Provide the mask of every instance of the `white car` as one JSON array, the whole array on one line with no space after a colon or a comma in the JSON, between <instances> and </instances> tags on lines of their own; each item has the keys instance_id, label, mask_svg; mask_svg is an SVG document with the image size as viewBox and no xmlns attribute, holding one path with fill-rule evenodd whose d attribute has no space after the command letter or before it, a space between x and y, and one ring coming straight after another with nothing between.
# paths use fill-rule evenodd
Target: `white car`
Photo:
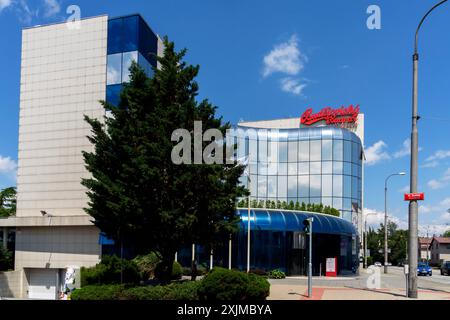
<instances>
[{"instance_id":1,"label":"white car","mask_svg":"<svg viewBox=\"0 0 450 320\"><path fill-rule=\"evenodd\" d=\"M381 267L382 266L381 262L376 262L375 261L374 266Z\"/></svg>"}]
</instances>

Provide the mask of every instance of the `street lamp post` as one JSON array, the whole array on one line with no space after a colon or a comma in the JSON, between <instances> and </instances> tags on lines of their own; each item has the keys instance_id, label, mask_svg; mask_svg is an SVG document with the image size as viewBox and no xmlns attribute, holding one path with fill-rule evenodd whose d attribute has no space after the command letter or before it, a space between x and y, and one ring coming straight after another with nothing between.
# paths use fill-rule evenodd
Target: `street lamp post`
<instances>
[{"instance_id":1,"label":"street lamp post","mask_svg":"<svg viewBox=\"0 0 450 320\"><path fill-rule=\"evenodd\" d=\"M384 238L384 273L388 273L388 245L387 216L387 183L390 177L398 175L402 176L406 174L405 172L401 172L397 173L394 173L389 175L385 180L385 210L384 227L385 231Z\"/></svg>"},{"instance_id":2,"label":"street lamp post","mask_svg":"<svg viewBox=\"0 0 450 320\"><path fill-rule=\"evenodd\" d=\"M419 118L418 113L418 64L419 60L418 47L418 36L420 28L427 17L432 11L449 0L442 0L434 6L424 15L417 28L415 34L415 39L413 59L413 84L412 107L412 120L411 143L410 185L410 193L417 193L418 160L418 133L417 122ZM409 202L409 268L410 272L409 276L408 297L411 298L417 298L417 280L418 246L418 205L417 200Z\"/></svg>"}]
</instances>

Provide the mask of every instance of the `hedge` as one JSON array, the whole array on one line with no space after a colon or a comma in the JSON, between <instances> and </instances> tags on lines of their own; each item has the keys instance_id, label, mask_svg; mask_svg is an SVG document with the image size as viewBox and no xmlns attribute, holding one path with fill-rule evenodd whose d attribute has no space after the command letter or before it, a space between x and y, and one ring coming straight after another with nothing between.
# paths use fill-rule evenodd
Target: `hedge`
<instances>
[{"instance_id":1,"label":"hedge","mask_svg":"<svg viewBox=\"0 0 450 320\"><path fill-rule=\"evenodd\" d=\"M76 289L71 296L71 300L192 300L198 300L198 296L197 291L200 283L195 281L188 281L186 282L174 283L164 286L159 285L155 286L144 286L128 287L125 285L93 285L84 287L80 289Z\"/></svg>"}]
</instances>

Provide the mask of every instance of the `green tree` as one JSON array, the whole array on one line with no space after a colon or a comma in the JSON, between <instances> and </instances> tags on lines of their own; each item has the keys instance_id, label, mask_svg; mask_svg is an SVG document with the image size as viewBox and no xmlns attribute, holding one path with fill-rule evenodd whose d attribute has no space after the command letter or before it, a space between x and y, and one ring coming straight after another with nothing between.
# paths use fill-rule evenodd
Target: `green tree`
<instances>
[{"instance_id":1,"label":"green tree","mask_svg":"<svg viewBox=\"0 0 450 320\"><path fill-rule=\"evenodd\" d=\"M16 213L16 188L14 187L10 187L4 189L0 191L0 217L5 217L14 216Z\"/></svg>"},{"instance_id":2,"label":"green tree","mask_svg":"<svg viewBox=\"0 0 450 320\"><path fill-rule=\"evenodd\" d=\"M443 235L443 237L450 237L450 229L446 231L445 231Z\"/></svg>"},{"instance_id":3,"label":"green tree","mask_svg":"<svg viewBox=\"0 0 450 320\"><path fill-rule=\"evenodd\" d=\"M172 140L173 131L184 127L191 135L191 141L194 141L194 121L201 121L203 130L214 128L224 134L231 124L222 122L222 118L216 117L216 108L207 99L197 103L198 85L195 80L200 67L186 64L183 60L186 50L175 52L174 43L164 38L164 56L157 58L161 67L153 70L155 75L150 79L135 62L130 69L130 82L124 86L118 107L101 102L110 115L101 120L85 117L93 130L89 139L94 146L94 152L83 152L86 167L93 177L81 181L88 189L89 202L86 212L94 218L95 225L110 237L142 254L157 251L161 255L165 278L169 281L175 253L180 247L194 243L211 247L237 230L236 199L249 194L245 188L237 184L244 170L244 166L232 164L185 164L177 165L172 162L171 155L175 144ZM203 142L202 150L212 142Z\"/></svg>"}]
</instances>

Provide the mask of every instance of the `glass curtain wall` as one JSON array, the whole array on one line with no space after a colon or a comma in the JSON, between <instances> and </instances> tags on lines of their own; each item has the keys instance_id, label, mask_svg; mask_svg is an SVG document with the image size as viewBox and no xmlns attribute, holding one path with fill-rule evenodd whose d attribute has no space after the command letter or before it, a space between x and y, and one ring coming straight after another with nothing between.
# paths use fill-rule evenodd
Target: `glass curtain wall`
<instances>
[{"instance_id":1,"label":"glass curtain wall","mask_svg":"<svg viewBox=\"0 0 450 320\"><path fill-rule=\"evenodd\" d=\"M263 201L299 202L321 204L334 207L341 212L341 218L352 221L352 211L356 212L361 206L362 166L362 148L360 139L353 133L345 129L330 127L270 130L239 127L237 131L237 152L239 156L249 155L251 179L250 188L252 200ZM244 185L248 187L247 177L240 179Z\"/></svg>"}]
</instances>

